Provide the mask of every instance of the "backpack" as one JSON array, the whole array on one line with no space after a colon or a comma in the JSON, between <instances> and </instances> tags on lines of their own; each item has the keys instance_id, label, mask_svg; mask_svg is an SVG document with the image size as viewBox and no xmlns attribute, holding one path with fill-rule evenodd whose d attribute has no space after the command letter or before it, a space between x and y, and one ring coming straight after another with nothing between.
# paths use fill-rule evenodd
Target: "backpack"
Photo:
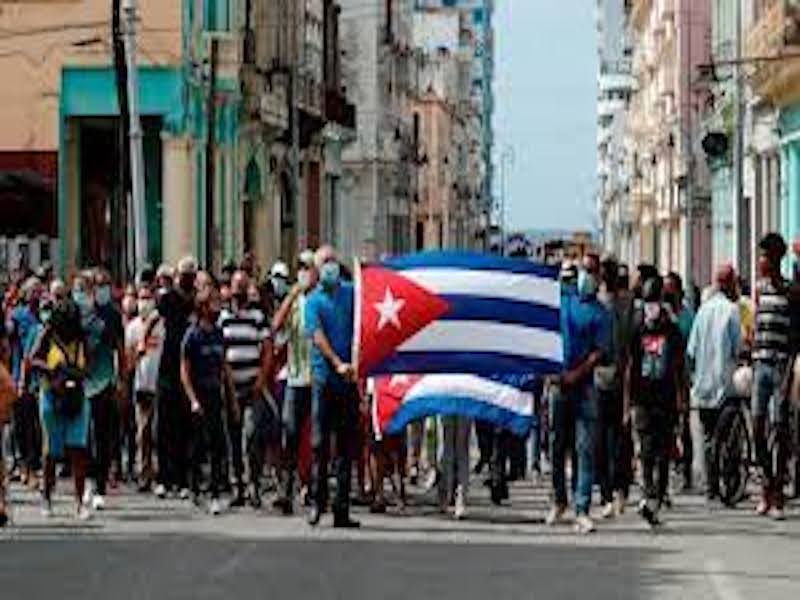
<instances>
[{"instance_id":1,"label":"backpack","mask_svg":"<svg viewBox=\"0 0 800 600\"><path fill-rule=\"evenodd\" d=\"M59 366L51 376L51 385L56 413L68 419L73 419L79 415L83 409L84 395L82 370L78 366L83 347L79 346L72 361L68 351L54 335L53 342L64 355L66 364Z\"/></svg>"}]
</instances>

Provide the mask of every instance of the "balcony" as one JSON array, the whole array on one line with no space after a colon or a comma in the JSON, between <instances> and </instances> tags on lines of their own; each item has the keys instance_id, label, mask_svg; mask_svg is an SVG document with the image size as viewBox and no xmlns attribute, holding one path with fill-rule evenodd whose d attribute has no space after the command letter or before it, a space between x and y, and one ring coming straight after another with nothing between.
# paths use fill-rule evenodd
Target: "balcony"
<instances>
[{"instance_id":1,"label":"balcony","mask_svg":"<svg viewBox=\"0 0 800 600\"><path fill-rule=\"evenodd\" d=\"M799 50L800 38L797 33L800 26L800 11L795 10L798 14L786 14L791 8L786 7L782 0L773 0L751 28L746 37L746 52L749 57L775 57L785 53L795 54ZM757 93L779 106L787 104L800 98L800 61L796 58L761 62L757 64L758 68L751 70L750 81Z\"/></svg>"},{"instance_id":2,"label":"balcony","mask_svg":"<svg viewBox=\"0 0 800 600\"><path fill-rule=\"evenodd\" d=\"M356 109L354 105L348 102L345 96L334 90L327 90L325 97L325 112L327 120L348 129L355 130L356 126Z\"/></svg>"}]
</instances>

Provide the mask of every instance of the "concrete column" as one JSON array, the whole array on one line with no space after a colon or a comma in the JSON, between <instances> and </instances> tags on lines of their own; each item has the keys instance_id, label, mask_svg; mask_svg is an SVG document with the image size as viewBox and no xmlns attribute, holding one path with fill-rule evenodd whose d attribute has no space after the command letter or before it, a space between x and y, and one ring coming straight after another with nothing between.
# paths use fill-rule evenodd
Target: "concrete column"
<instances>
[{"instance_id":1,"label":"concrete column","mask_svg":"<svg viewBox=\"0 0 800 600\"><path fill-rule=\"evenodd\" d=\"M163 252L163 260L174 265L181 257L195 252L200 233L196 229L198 207L196 203L195 176L195 162L192 158L193 143L188 136L174 136L166 132L162 132L163 206L162 226Z\"/></svg>"}]
</instances>

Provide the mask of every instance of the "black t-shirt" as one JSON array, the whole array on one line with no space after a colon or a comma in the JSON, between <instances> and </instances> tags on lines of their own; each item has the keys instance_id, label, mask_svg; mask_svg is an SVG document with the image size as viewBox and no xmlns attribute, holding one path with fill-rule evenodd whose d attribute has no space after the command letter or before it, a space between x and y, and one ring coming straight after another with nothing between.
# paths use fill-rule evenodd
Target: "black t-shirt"
<instances>
[{"instance_id":1,"label":"black t-shirt","mask_svg":"<svg viewBox=\"0 0 800 600\"><path fill-rule=\"evenodd\" d=\"M174 379L178 378L182 343L187 330L190 324L194 306L194 298L190 295L186 295L176 289L168 291L159 298L158 305L158 312L164 323L165 335L160 367L160 372L162 377L166 376Z\"/></svg>"},{"instance_id":2,"label":"black t-shirt","mask_svg":"<svg viewBox=\"0 0 800 600\"><path fill-rule=\"evenodd\" d=\"M225 345L222 329L216 325L209 329L204 328L198 324L193 324L187 329L182 345L182 357L189 361L192 383L195 391L199 396L198 400L206 406L210 403L217 403L222 396L223 371L225 362Z\"/></svg>"},{"instance_id":3,"label":"black t-shirt","mask_svg":"<svg viewBox=\"0 0 800 600\"><path fill-rule=\"evenodd\" d=\"M636 325L633 332L631 344L631 403L635 406L644 406L663 409L671 413L675 410L677 397L676 376L682 368L683 352L683 341L679 330L662 308L662 314L656 323L648 324L642 319Z\"/></svg>"}]
</instances>

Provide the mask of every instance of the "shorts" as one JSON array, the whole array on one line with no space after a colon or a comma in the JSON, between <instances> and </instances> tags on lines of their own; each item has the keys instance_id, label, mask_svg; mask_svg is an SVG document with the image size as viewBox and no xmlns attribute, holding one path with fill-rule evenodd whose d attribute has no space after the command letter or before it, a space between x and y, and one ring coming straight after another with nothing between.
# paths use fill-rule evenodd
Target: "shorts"
<instances>
[{"instance_id":1,"label":"shorts","mask_svg":"<svg viewBox=\"0 0 800 600\"><path fill-rule=\"evenodd\" d=\"M67 448L83 449L87 448L90 416L91 412L89 400L84 397L80 413L72 418L68 418L56 412L54 401L51 391L43 391L40 411L43 434L44 456L53 459L63 459Z\"/></svg>"}]
</instances>

